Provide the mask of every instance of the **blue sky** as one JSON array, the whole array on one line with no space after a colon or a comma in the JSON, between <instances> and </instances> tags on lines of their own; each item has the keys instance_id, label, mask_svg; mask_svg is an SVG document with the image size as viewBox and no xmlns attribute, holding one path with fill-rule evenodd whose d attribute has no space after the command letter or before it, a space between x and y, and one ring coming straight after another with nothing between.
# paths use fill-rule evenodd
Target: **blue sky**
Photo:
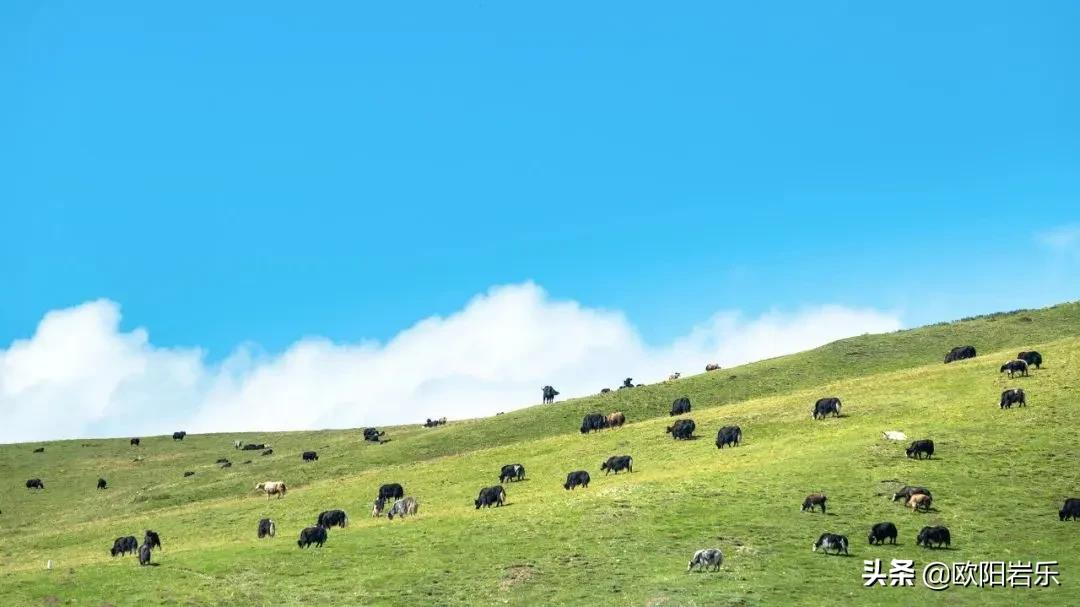
<instances>
[{"instance_id":1,"label":"blue sky","mask_svg":"<svg viewBox=\"0 0 1080 607\"><path fill-rule=\"evenodd\" d=\"M44 313L105 297L123 307L122 328L148 327L154 345L204 348L208 360L222 360L246 341L277 353L310 334L345 342L390 338L425 316L453 313L491 286L536 281L554 298L624 313L648 343L667 343L719 310L734 309L749 315L831 303L898 312L907 326L971 314L1078 298L1076 238L1044 238L1080 223L1079 4L979 2L874 5L851 2L656 5L652 3L279 3L6 2L0 10L0 347L31 335Z\"/></svg>"}]
</instances>

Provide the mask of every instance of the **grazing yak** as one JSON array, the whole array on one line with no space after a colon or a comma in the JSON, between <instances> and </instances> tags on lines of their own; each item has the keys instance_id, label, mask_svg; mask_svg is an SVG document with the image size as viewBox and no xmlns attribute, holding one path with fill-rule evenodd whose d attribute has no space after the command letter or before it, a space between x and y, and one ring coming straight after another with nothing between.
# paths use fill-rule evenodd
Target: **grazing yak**
<instances>
[{"instance_id":1,"label":"grazing yak","mask_svg":"<svg viewBox=\"0 0 1080 607\"><path fill-rule=\"evenodd\" d=\"M479 496L474 502L476 509L480 509L481 507L502 506L506 497L505 489L500 485L495 486L486 487L481 490Z\"/></svg>"},{"instance_id":2,"label":"grazing yak","mask_svg":"<svg viewBox=\"0 0 1080 607\"><path fill-rule=\"evenodd\" d=\"M1025 361L1017 359L1018 360L1012 360L1007 362L1000 367L999 373L1003 373L1007 372L1010 378L1013 378L1015 374L1019 373L1022 376L1028 376L1028 365Z\"/></svg>"},{"instance_id":3,"label":"grazing yak","mask_svg":"<svg viewBox=\"0 0 1080 607\"><path fill-rule=\"evenodd\" d=\"M917 537L917 544L930 549L934 543L939 547L943 545L950 548L951 542L951 536L948 528L941 526L926 526L921 529Z\"/></svg>"},{"instance_id":4,"label":"grazing yak","mask_svg":"<svg viewBox=\"0 0 1080 607\"><path fill-rule=\"evenodd\" d=\"M335 509L321 512L318 516L316 524L328 529L335 526L345 529L348 524L348 517L345 511L339 509Z\"/></svg>"},{"instance_id":5,"label":"grazing yak","mask_svg":"<svg viewBox=\"0 0 1080 607\"><path fill-rule=\"evenodd\" d=\"M891 522L882 522L874 525L871 530L868 537L868 541L871 545L878 544L884 544L886 539L890 540L890 544L896 544L896 540L898 536L898 531L895 525Z\"/></svg>"},{"instance_id":6,"label":"grazing yak","mask_svg":"<svg viewBox=\"0 0 1080 607\"><path fill-rule=\"evenodd\" d=\"M44 489L44 484L40 478L34 478L26 481L25 485L27 489Z\"/></svg>"},{"instance_id":7,"label":"grazing yak","mask_svg":"<svg viewBox=\"0 0 1080 607\"><path fill-rule=\"evenodd\" d=\"M116 538L110 552L112 557L125 555L129 552L136 554L138 547L138 543L135 536L126 536L124 537Z\"/></svg>"},{"instance_id":8,"label":"grazing yak","mask_svg":"<svg viewBox=\"0 0 1080 607\"><path fill-rule=\"evenodd\" d=\"M691 404L688 397L681 397L674 400L670 408L669 416L675 416L685 414L691 412Z\"/></svg>"},{"instance_id":9,"label":"grazing yak","mask_svg":"<svg viewBox=\"0 0 1080 607\"><path fill-rule=\"evenodd\" d=\"M822 513L826 513L826 508L827 496L824 494L812 494L807 496L801 506L800 512L809 511L813 512L815 506L820 507Z\"/></svg>"},{"instance_id":10,"label":"grazing yak","mask_svg":"<svg viewBox=\"0 0 1080 607\"><path fill-rule=\"evenodd\" d=\"M673 426L666 427L666 432L672 435L673 439L680 440L689 440L693 438L693 433L696 427L695 422L690 419L681 419L675 421Z\"/></svg>"},{"instance_id":11,"label":"grazing yak","mask_svg":"<svg viewBox=\"0 0 1080 607\"><path fill-rule=\"evenodd\" d=\"M393 520L395 516L403 517L408 516L412 516L416 514L418 510L418 501L413 497L409 496L396 501L387 513L388 520Z\"/></svg>"},{"instance_id":12,"label":"grazing yak","mask_svg":"<svg viewBox=\"0 0 1080 607\"><path fill-rule=\"evenodd\" d=\"M632 378L628 377L624 379L622 385L618 389L620 390L633 388L635 387L632 382Z\"/></svg>"},{"instance_id":13,"label":"grazing yak","mask_svg":"<svg viewBox=\"0 0 1080 607\"><path fill-rule=\"evenodd\" d=\"M263 450L269 448L270 446L269 444L259 443L250 443L244 444L241 448L241 450L249 451L258 450Z\"/></svg>"},{"instance_id":14,"label":"grazing yak","mask_svg":"<svg viewBox=\"0 0 1080 607\"><path fill-rule=\"evenodd\" d=\"M883 431L883 437L888 440L902 441L908 439L905 433L898 431Z\"/></svg>"},{"instance_id":15,"label":"grazing yak","mask_svg":"<svg viewBox=\"0 0 1080 607\"><path fill-rule=\"evenodd\" d=\"M1080 498L1067 498L1062 509L1059 512L1059 521L1068 521L1071 517L1073 521L1080 520Z\"/></svg>"},{"instance_id":16,"label":"grazing yak","mask_svg":"<svg viewBox=\"0 0 1080 607\"><path fill-rule=\"evenodd\" d=\"M673 381L678 379L681 377L681 373L677 372L674 372L668 375L668 381Z\"/></svg>"},{"instance_id":17,"label":"grazing yak","mask_svg":"<svg viewBox=\"0 0 1080 607\"><path fill-rule=\"evenodd\" d=\"M841 407L841 402L839 398L833 397L825 397L816 401L812 413L813 419L824 419L830 414L836 417L840 417Z\"/></svg>"},{"instance_id":18,"label":"grazing yak","mask_svg":"<svg viewBox=\"0 0 1080 607\"><path fill-rule=\"evenodd\" d=\"M916 440L905 450L907 457L911 458L922 459L923 456L931 458L934 453L934 442L931 440Z\"/></svg>"},{"instance_id":19,"label":"grazing yak","mask_svg":"<svg viewBox=\"0 0 1080 607\"><path fill-rule=\"evenodd\" d=\"M107 484L106 479L102 478L99 478L97 482L97 488L98 490L102 490L107 488Z\"/></svg>"},{"instance_id":20,"label":"grazing yak","mask_svg":"<svg viewBox=\"0 0 1080 607\"><path fill-rule=\"evenodd\" d=\"M276 523L271 519L267 518L259 519L257 533L258 538L261 539L268 537L273 538L276 534Z\"/></svg>"},{"instance_id":21,"label":"grazing yak","mask_svg":"<svg viewBox=\"0 0 1080 607\"><path fill-rule=\"evenodd\" d=\"M186 436L186 431L177 431L172 434L172 437L174 441L179 440L183 441Z\"/></svg>"},{"instance_id":22,"label":"grazing yak","mask_svg":"<svg viewBox=\"0 0 1080 607\"><path fill-rule=\"evenodd\" d=\"M365 441L375 442L382 443L381 437L386 433L375 428L363 428L363 436Z\"/></svg>"},{"instance_id":23,"label":"grazing yak","mask_svg":"<svg viewBox=\"0 0 1080 607\"><path fill-rule=\"evenodd\" d=\"M918 494L923 494L932 497L931 492L927 489L923 487L913 486L903 486L900 490L893 494L892 501L894 502L901 499L906 503L910 498L912 496Z\"/></svg>"},{"instance_id":24,"label":"grazing yak","mask_svg":"<svg viewBox=\"0 0 1080 607\"><path fill-rule=\"evenodd\" d=\"M151 549L155 548L162 548L160 537L158 533L152 530L144 530L144 545L148 545Z\"/></svg>"},{"instance_id":25,"label":"grazing yak","mask_svg":"<svg viewBox=\"0 0 1080 607\"><path fill-rule=\"evenodd\" d=\"M1014 388L1012 389L1007 389L1002 392L1000 400L1000 408L1003 409L1010 408L1015 404L1019 406L1026 406L1026 396L1024 390L1019 388Z\"/></svg>"},{"instance_id":26,"label":"grazing yak","mask_svg":"<svg viewBox=\"0 0 1080 607\"><path fill-rule=\"evenodd\" d=\"M609 388L604 388L600 390L601 395L602 394L606 394L611 392L611 389Z\"/></svg>"},{"instance_id":27,"label":"grazing yak","mask_svg":"<svg viewBox=\"0 0 1080 607\"><path fill-rule=\"evenodd\" d=\"M189 477L195 475L195 472L193 471L185 471L183 475L185 477Z\"/></svg>"},{"instance_id":28,"label":"grazing yak","mask_svg":"<svg viewBox=\"0 0 1080 607\"><path fill-rule=\"evenodd\" d=\"M719 370L721 369L720 365L716 363L708 363L705 367L705 371L707 372Z\"/></svg>"},{"instance_id":29,"label":"grazing yak","mask_svg":"<svg viewBox=\"0 0 1080 607\"><path fill-rule=\"evenodd\" d=\"M911 508L913 513L918 510L928 511L932 503L932 498L930 495L918 493L913 495L908 499L907 506Z\"/></svg>"},{"instance_id":30,"label":"grazing yak","mask_svg":"<svg viewBox=\"0 0 1080 607\"><path fill-rule=\"evenodd\" d=\"M273 449L266 449L260 453L263 456L268 456L274 454Z\"/></svg>"},{"instance_id":31,"label":"grazing yak","mask_svg":"<svg viewBox=\"0 0 1080 607\"><path fill-rule=\"evenodd\" d=\"M816 552L820 548L826 555L831 549L838 555L842 551L845 555L849 554L848 549L849 542L847 536L831 533L823 533L812 546L812 551Z\"/></svg>"},{"instance_id":32,"label":"grazing yak","mask_svg":"<svg viewBox=\"0 0 1080 607\"><path fill-rule=\"evenodd\" d=\"M718 432L716 440L716 446L721 449L725 446L734 446L736 447L741 443L742 433L740 426L723 426Z\"/></svg>"},{"instance_id":33,"label":"grazing yak","mask_svg":"<svg viewBox=\"0 0 1080 607\"><path fill-rule=\"evenodd\" d=\"M967 345L969 346L960 346L952 348L946 355L944 359L944 363L948 364L948 363L957 361L976 357L976 351L973 346Z\"/></svg>"},{"instance_id":34,"label":"grazing yak","mask_svg":"<svg viewBox=\"0 0 1080 607\"><path fill-rule=\"evenodd\" d=\"M241 449L244 443L240 440L234 440L234 449Z\"/></svg>"},{"instance_id":35,"label":"grazing yak","mask_svg":"<svg viewBox=\"0 0 1080 607\"><path fill-rule=\"evenodd\" d=\"M598 412L594 412L584 415L580 429L581 434L586 434L598 431L606 427L607 421L606 417L602 414Z\"/></svg>"},{"instance_id":36,"label":"grazing yak","mask_svg":"<svg viewBox=\"0 0 1080 607\"><path fill-rule=\"evenodd\" d=\"M613 428L620 427L626 423L626 416L621 412L616 411L611 413L606 416L605 425L609 428Z\"/></svg>"},{"instance_id":37,"label":"grazing yak","mask_svg":"<svg viewBox=\"0 0 1080 607\"><path fill-rule=\"evenodd\" d=\"M317 452L313 451L306 451L302 453L302 461L318 461L318 457Z\"/></svg>"},{"instance_id":38,"label":"grazing yak","mask_svg":"<svg viewBox=\"0 0 1080 607\"><path fill-rule=\"evenodd\" d=\"M631 456L626 455L609 457L601 466L601 470L605 471L605 476L612 472L616 474L620 471L625 470L632 473L632 465L633 461Z\"/></svg>"},{"instance_id":39,"label":"grazing yak","mask_svg":"<svg viewBox=\"0 0 1080 607\"><path fill-rule=\"evenodd\" d=\"M150 546L144 543L139 549L138 553L140 566L145 566L150 564L152 551Z\"/></svg>"},{"instance_id":40,"label":"grazing yak","mask_svg":"<svg viewBox=\"0 0 1080 607\"><path fill-rule=\"evenodd\" d=\"M525 468L520 464L510 464L502 466L499 477L499 482L504 483L510 481L519 481L524 479L525 475Z\"/></svg>"},{"instance_id":41,"label":"grazing yak","mask_svg":"<svg viewBox=\"0 0 1080 607\"><path fill-rule=\"evenodd\" d=\"M139 446L141 443L141 439L136 437L137 438L131 438L129 442L131 446Z\"/></svg>"},{"instance_id":42,"label":"grazing yak","mask_svg":"<svg viewBox=\"0 0 1080 607\"><path fill-rule=\"evenodd\" d=\"M434 420L427 418L423 426L429 428L436 427L440 425L444 425L448 422L446 416L438 419Z\"/></svg>"},{"instance_id":43,"label":"grazing yak","mask_svg":"<svg viewBox=\"0 0 1080 607\"><path fill-rule=\"evenodd\" d=\"M581 470L569 473L563 488L567 490L572 490L579 486L587 488L590 481L590 477L587 471Z\"/></svg>"},{"instance_id":44,"label":"grazing yak","mask_svg":"<svg viewBox=\"0 0 1080 607\"><path fill-rule=\"evenodd\" d=\"M402 485L398 483L388 483L380 486L376 499L389 500L396 500L404 497L405 493Z\"/></svg>"},{"instance_id":45,"label":"grazing yak","mask_svg":"<svg viewBox=\"0 0 1080 607\"><path fill-rule=\"evenodd\" d=\"M228 458L220 458L215 461L215 464L219 465L222 464L229 462Z\"/></svg>"},{"instance_id":46,"label":"grazing yak","mask_svg":"<svg viewBox=\"0 0 1080 607\"><path fill-rule=\"evenodd\" d=\"M313 544L317 547L322 547L327 539L327 529L319 525L307 527L302 530L297 543L301 549L305 548Z\"/></svg>"},{"instance_id":47,"label":"grazing yak","mask_svg":"<svg viewBox=\"0 0 1080 607\"><path fill-rule=\"evenodd\" d=\"M549 404L554 402L556 396L561 394L550 385L546 385L542 387L542 400L543 404Z\"/></svg>"},{"instance_id":48,"label":"grazing yak","mask_svg":"<svg viewBox=\"0 0 1080 607\"><path fill-rule=\"evenodd\" d=\"M268 501L271 495L277 495L279 499L287 494L287 487L285 483L281 481L265 481L255 485L255 489L265 492Z\"/></svg>"},{"instance_id":49,"label":"grazing yak","mask_svg":"<svg viewBox=\"0 0 1080 607\"><path fill-rule=\"evenodd\" d=\"M1033 366L1037 369L1041 368L1042 358L1041 354L1036 351L1025 351L1018 353L1016 358L1024 361L1029 365Z\"/></svg>"},{"instance_id":50,"label":"grazing yak","mask_svg":"<svg viewBox=\"0 0 1080 607\"><path fill-rule=\"evenodd\" d=\"M42 453L46 450L45 449L44 447L38 447L40 448L35 448L33 451L33 453Z\"/></svg>"},{"instance_id":51,"label":"grazing yak","mask_svg":"<svg viewBox=\"0 0 1080 607\"><path fill-rule=\"evenodd\" d=\"M713 571L718 571L723 561L723 556L721 550L717 548L709 548L707 549L700 549L695 552L689 562L687 571L691 572L696 565L699 572L711 567Z\"/></svg>"}]
</instances>

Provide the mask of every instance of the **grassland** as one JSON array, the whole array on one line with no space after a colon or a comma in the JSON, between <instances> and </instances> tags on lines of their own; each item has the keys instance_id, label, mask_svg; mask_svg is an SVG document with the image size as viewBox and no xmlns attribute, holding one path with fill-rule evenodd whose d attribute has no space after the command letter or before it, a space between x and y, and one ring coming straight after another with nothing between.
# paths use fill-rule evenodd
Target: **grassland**
<instances>
[{"instance_id":1,"label":"grassland","mask_svg":"<svg viewBox=\"0 0 1080 607\"><path fill-rule=\"evenodd\" d=\"M0 446L0 604L9 605L77 604L254 605L476 605L824 605L829 604L1080 605L1080 523L1058 523L1057 511L1064 497L1080 495L1080 304L1067 305L845 340L808 352L652 386L536 407L433 429L416 426L388 428L388 444L364 443L356 430L260 434L194 435L179 443L165 436L145 437L140 448L123 439L62 441ZM922 588L862 588L863 558L934 560L1058 560L1061 586L1023 590L955 588L938 594ZM419 517L393 522L366 516L378 484L399 481L421 502ZM165 542L154 567L140 568L132 557L109 558L112 539L155 528ZM300 551L294 542L299 530L328 508L343 508L352 515L349 529L332 531L324 548ZM480 487L494 484L501 464L524 463L529 479L508 485L507 506L477 512L471 503ZM888 500L889 478L931 487L937 500L930 514L913 514ZM682 443L663 433L672 398L690 396L700 439ZM1045 368L1011 381L996 373L1002 361L1031 347L1045 354ZM583 412L623 410L631 423L622 428L582 437L576 430ZM901 444L882 440L882 430L902 430L913 438L932 438L939 449L932 461L907 460ZM953 550L931 552L915 546L914 535L925 524L946 524L953 532ZM812 554L809 544L824 530L847 534L853 541L851 558ZM719 573L687 574L686 563L694 548L722 547L727 561ZM864 538L871 523L894 521L902 533L898 546L870 547ZM845 402L843 418L814 422L808 413L813 399L836 394ZM725 423L743 426L745 445L720 451L712 444L717 428ZM598 466L609 454L634 455L635 473L604 477ZM996 399L1005 385L1026 389L1030 407L1000 411ZM289 496L268 501L251 490L255 481L288 480ZM804 495L823 490L830 497L830 514L797 512ZM979 358L943 366L943 352L965 342L979 348ZM594 475L588 490L562 490L565 473L581 468ZM275 455L232 450L233 439L270 442ZM263 515L277 520L279 536L257 541L254 526ZM42 477L47 489L34 493L22 486L29 477ZM317 449L321 460L303 464L299 453ZM219 457L230 457L235 467L223 471L212 464ZM99 475L110 480L106 491L93 489Z\"/></svg>"}]
</instances>

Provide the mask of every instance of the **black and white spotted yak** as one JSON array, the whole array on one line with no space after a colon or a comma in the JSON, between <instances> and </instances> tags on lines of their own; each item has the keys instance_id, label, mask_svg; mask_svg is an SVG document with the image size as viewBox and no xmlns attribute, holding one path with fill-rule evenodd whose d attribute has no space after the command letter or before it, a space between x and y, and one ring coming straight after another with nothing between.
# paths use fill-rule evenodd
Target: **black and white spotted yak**
<instances>
[{"instance_id":1,"label":"black and white spotted yak","mask_svg":"<svg viewBox=\"0 0 1080 607\"><path fill-rule=\"evenodd\" d=\"M1026 406L1026 396L1024 390L1019 388L1014 388L1012 389L1007 389L1002 392L1000 400L1000 408L1003 409L1011 408L1014 404L1018 406Z\"/></svg>"},{"instance_id":2,"label":"black and white spotted yak","mask_svg":"<svg viewBox=\"0 0 1080 607\"><path fill-rule=\"evenodd\" d=\"M1028 363L1022 360L1016 359L1007 362L1000 367L999 373L1003 373L1007 372L1011 379L1015 374L1019 374L1022 376L1028 376Z\"/></svg>"},{"instance_id":3,"label":"black and white spotted yak","mask_svg":"<svg viewBox=\"0 0 1080 607\"><path fill-rule=\"evenodd\" d=\"M509 464L502 466L499 477L500 483L505 483L509 481L519 481L524 479L525 475L525 468L520 464Z\"/></svg>"},{"instance_id":4,"label":"black and white spotted yak","mask_svg":"<svg viewBox=\"0 0 1080 607\"><path fill-rule=\"evenodd\" d=\"M823 533L819 538L812 546L812 551L816 552L819 548L826 554L831 550L838 554L842 551L845 555L849 554L848 549L849 542L847 536L830 533Z\"/></svg>"},{"instance_id":5,"label":"black and white spotted yak","mask_svg":"<svg viewBox=\"0 0 1080 607\"><path fill-rule=\"evenodd\" d=\"M836 417L840 417L841 407L841 402L839 398L833 397L825 397L816 401L812 414L814 419L823 419L830 414Z\"/></svg>"}]
</instances>

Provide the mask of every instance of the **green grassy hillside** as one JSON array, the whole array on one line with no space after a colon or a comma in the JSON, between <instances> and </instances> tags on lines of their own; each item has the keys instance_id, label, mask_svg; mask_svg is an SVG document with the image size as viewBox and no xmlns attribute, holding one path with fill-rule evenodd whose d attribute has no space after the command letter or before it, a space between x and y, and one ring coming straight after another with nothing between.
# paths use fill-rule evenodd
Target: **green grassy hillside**
<instances>
[{"instance_id":1,"label":"green grassy hillside","mask_svg":"<svg viewBox=\"0 0 1080 607\"><path fill-rule=\"evenodd\" d=\"M853 338L804 353L661 384L426 429L419 426L388 428L389 444L364 443L357 430L189 436L184 442L146 436L141 447L130 447L125 439L64 441L0 446L0 594L4 605L83 604L282 605L472 604L737 605L833 604L837 602L1080 605L1080 523L1058 523L1057 512L1065 496L1080 496L1080 304L1070 304L888 334ZM1062 586L1025 590L862 588L863 558L934 560L1058 560ZM367 516L375 490L383 482L400 482L421 502L419 517L394 522ZM112 539L155 528L165 542L154 567L140 568L133 557L109 558ZM324 548L300 551L295 542L299 530L328 508L344 508L352 517L348 530L333 529ZM496 483L500 465L524 463L529 480L507 485L508 503L502 508L476 511L471 503L480 487ZM684 394L692 399L699 440L674 441L664 433L670 401ZM916 515L887 500L891 479L928 486L936 498L933 511ZM1002 361L1031 347L1043 352L1047 364L1027 378L1005 379L996 372ZM576 432L582 414L591 410L627 412L629 425L585 437ZM883 440L882 430L897 430L938 444L933 461L904 458L902 444ZM727 561L719 573L686 574L686 563L694 549L714 546L723 549ZM946 524L953 533L953 550L934 552L915 546L915 533L926 524ZM811 542L825 530L845 534L852 540L852 557L828 557L810 552ZM891 519L900 528L899 546L870 547L865 540L871 524ZM842 397L845 417L815 422L809 416L811 402L824 394ZM744 446L720 451L712 444L717 428L728 423L743 426ZM635 473L604 477L598 466L609 454L634 455ZM1030 407L1000 411L996 400L1005 385L1026 389ZM267 500L251 490L256 481L279 479L291 485L287 498ZM979 358L946 366L940 360L949 347L968 343L979 348ZM818 490L829 494L830 514L798 512L802 497ZM594 476L589 489L568 492L560 487L568 471L582 468ZM273 457L231 449L234 438L272 443ZM255 523L265 515L275 519L280 534L273 540L256 540ZM29 477L42 477L47 489L34 493L22 486ZM302 463L300 451L318 449L320 462ZM235 467L223 471L212 464L219 457L231 458ZM110 480L106 491L93 489L99 475Z\"/></svg>"}]
</instances>

